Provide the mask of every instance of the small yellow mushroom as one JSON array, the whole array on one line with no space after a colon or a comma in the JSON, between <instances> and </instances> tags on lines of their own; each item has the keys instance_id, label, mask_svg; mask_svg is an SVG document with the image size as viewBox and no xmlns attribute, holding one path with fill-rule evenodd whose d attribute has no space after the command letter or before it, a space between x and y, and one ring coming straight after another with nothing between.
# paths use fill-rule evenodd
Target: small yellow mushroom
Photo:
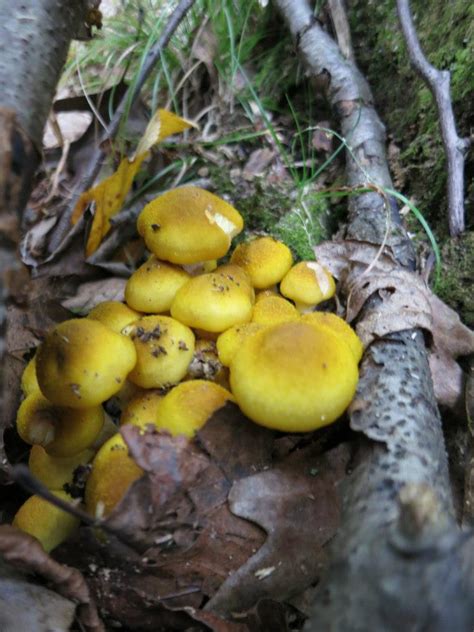
<instances>
[{"instance_id":1,"label":"small yellow mushroom","mask_svg":"<svg viewBox=\"0 0 474 632\"><path fill-rule=\"evenodd\" d=\"M20 405L17 416L17 431L21 438L30 445L42 445L51 456L69 457L81 452L93 444L99 435L104 424L104 412L101 406L97 406L84 409L77 409L57 406L42 396L41 392L34 392L26 397Z\"/></svg>"},{"instance_id":2,"label":"small yellow mushroom","mask_svg":"<svg viewBox=\"0 0 474 632\"><path fill-rule=\"evenodd\" d=\"M103 445L93 460L91 473L86 483L85 496L86 510L97 518L102 518L107 516L121 500L133 482L143 476L143 471L129 455L128 448L120 434L116 434Z\"/></svg>"},{"instance_id":3,"label":"small yellow mushroom","mask_svg":"<svg viewBox=\"0 0 474 632\"><path fill-rule=\"evenodd\" d=\"M117 333L121 333L124 328L140 318L142 314L124 303L117 301L104 301L91 310L87 317L98 321L105 325Z\"/></svg>"},{"instance_id":4,"label":"small yellow mushroom","mask_svg":"<svg viewBox=\"0 0 474 632\"><path fill-rule=\"evenodd\" d=\"M28 464L30 470L33 475L48 488L52 490L61 490L67 484L72 483L74 472L80 465L85 465L91 461L94 455L94 450L88 449L69 457L54 457L48 454L42 446L38 445L34 445L31 449Z\"/></svg>"},{"instance_id":5,"label":"small yellow mushroom","mask_svg":"<svg viewBox=\"0 0 474 632\"><path fill-rule=\"evenodd\" d=\"M246 243L239 244L235 249L231 257L231 263L242 267L249 276L253 287L257 289L266 289L281 281L292 265L293 259L290 249L285 244L270 237L260 237Z\"/></svg>"},{"instance_id":6,"label":"small yellow mushroom","mask_svg":"<svg viewBox=\"0 0 474 632\"><path fill-rule=\"evenodd\" d=\"M185 376L193 356L195 338L190 328L173 318L165 316L146 316L136 322L129 331L130 338L136 346L137 360L136 365L127 378L135 384L143 388L156 388L165 387L178 382Z\"/></svg>"},{"instance_id":7,"label":"small yellow mushroom","mask_svg":"<svg viewBox=\"0 0 474 632\"><path fill-rule=\"evenodd\" d=\"M55 548L70 537L78 527L80 521L76 517L53 505L39 496L33 495L22 505L16 514L13 521L13 525L25 532L35 537L41 544L46 552L49 552ZM59 498L66 501L73 502L73 499L69 495L62 491L54 491L53 493Z\"/></svg>"},{"instance_id":8,"label":"small yellow mushroom","mask_svg":"<svg viewBox=\"0 0 474 632\"><path fill-rule=\"evenodd\" d=\"M89 408L102 403L120 390L126 377L135 365L137 358L134 344L127 336L116 333L100 322L89 318L65 320L50 331L38 351L36 372L41 392L49 400L56 405L77 408Z\"/></svg>"}]
</instances>

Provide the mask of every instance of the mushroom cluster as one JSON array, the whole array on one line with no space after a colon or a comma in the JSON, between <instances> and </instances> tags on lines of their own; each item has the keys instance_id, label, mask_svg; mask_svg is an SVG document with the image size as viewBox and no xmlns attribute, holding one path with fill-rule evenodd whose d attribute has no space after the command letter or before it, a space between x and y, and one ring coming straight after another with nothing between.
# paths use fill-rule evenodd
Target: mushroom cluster
<instances>
[{"instance_id":1,"label":"mushroom cluster","mask_svg":"<svg viewBox=\"0 0 474 632\"><path fill-rule=\"evenodd\" d=\"M290 248L269 236L257 236L237 246L224 264L217 261L229 254L232 239L243 230L243 218L230 204L205 190L188 186L167 192L148 204L139 215L138 230L149 251L149 257L130 277L125 288L125 302L110 301L99 304L84 318L74 318L58 325L48 333L22 376L23 401L17 415L18 434L32 447L28 466L36 477L62 498L68 497L77 468L90 469L83 500L87 511L97 517L107 516L121 500L129 486L144 473L132 459L115 423L155 428L191 438L226 401L234 401L251 421L282 432L308 432L334 422L345 410L355 394L362 344L350 326L333 313L315 310L316 306L335 295L334 278L316 261L294 262ZM47 551L60 543L78 525L76 520L33 495L19 510L13 522L39 539ZM106 416L111 399L121 412L115 421Z\"/></svg>"}]
</instances>

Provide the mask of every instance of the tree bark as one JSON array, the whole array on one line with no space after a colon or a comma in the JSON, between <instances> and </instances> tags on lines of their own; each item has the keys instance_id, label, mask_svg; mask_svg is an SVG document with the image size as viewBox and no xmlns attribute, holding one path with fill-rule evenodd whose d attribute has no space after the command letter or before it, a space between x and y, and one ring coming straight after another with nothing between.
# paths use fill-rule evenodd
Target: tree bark
<instances>
[{"instance_id":1,"label":"tree bark","mask_svg":"<svg viewBox=\"0 0 474 632\"><path fill-rule=\"evenodd\" d=\"M333 547L330 566L317 591L312 614L306 626L305 631L427 630L443 632L448 629L471 631L474 625L474 605L470 596L474 587L472 540L458 530L454 520L448 468L439 413L436 404L422 331L408 330L386 336L371 344L366 352L361 367L356 403L350 416L351 428L359 434L357 462L343 494L343 517L341 527ZM352 150L347 152L346 177L350 187L374 186L382 189L392 188L386 156L384 127L375 111L369 86L355 64L343 57L336 44L314 18L307 0L275 0L298 44L299 51L313 75L325 78L328 98L340 120L341 132ZM346 238L379 245L396 260L394 267L414 268L414 255L411 243L399 220L395 203L386 208L386 196L374 191L350 198ZM372 310L378 299L373 296L370 301Z\"/></svg>"}]
</instances>

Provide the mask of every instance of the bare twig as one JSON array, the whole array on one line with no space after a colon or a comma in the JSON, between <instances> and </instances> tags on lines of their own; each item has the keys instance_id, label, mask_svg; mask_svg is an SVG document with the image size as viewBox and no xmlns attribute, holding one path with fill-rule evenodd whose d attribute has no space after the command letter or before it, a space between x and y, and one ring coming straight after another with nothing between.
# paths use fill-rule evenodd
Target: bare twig
<instances>
[{"instance_id":1,"label":"bare twig","mask_svg":"<svg viewBox=\"0 0 474 632\"><path fill-rule=\"evenodd\" d=\"M338 44L341 51L345 58L353 62L355 59L349 23L347 17L344 0L329 0L328 4L332 22Z\"/></svg>"},{"instance_id":2,"label":"bare twig","mask_svg":"<svg viewBox=\"0 0 474 632\"><path fill-rule=\"evenodd\" d=\"M441 71L432 66L425 57L421 48L411 14L409 0L397 0L397 7L400 24L406 43L411 64L427 85L432 93L435 100L439 118L441 134L447 161L448 212L449 228L451 236L457 236L465 230L464 203L464 169L465 157L470 144L470 138L460 138L457 133L450 92L450 72L446 70Z\"/></svg>"},{"instance_id":3,"label":"bare twig","mask_svg":"<svg viewBox=\"0 0 474 632\"><path fill-rule=\"evenodd\" d=\"M53 253L59 246L70 228L70 220L74 209L81 194L92 186L99 172L106 153L104 149L106 143L115 137L119 129L125 111L136 101L145 82L156 65L175 31L196 0L180 0L179 4L171 15L160 37L156 43L150 50L148 54L137 79L129 88L122 98L106 131L101 138L85 172L72 194L69 205L62 215L51 237L49 245L49 252Z\"/></svg>"}]
</instances>

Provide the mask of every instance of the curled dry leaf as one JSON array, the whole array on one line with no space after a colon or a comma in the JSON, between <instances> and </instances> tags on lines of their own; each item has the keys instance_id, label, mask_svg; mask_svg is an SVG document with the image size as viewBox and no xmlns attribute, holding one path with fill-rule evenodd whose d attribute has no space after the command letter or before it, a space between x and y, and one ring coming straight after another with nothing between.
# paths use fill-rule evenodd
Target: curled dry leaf
<instances>
[{"instance_id":1,"label":"curled dry leaf","mask_svg":"<svg viewBox=\"0 0 474 632\"><path fill-rule=\"evenodd\" d=\"M63 307L79 315L87 315L97 304L107 301L124 301L124 291L126 283L126 279L115 277L108 278L84 283L79 286L75 295L62 302Z\"/></svg>"},{"instance_id":2,"label":"curled dry leaf","mask_svg":"<svg viewBox=\"0 0 474 632\"><path fill-rule=\"evenodd\" d=\"M436 397L439 403L452 407L460 400L462 386L462 373L454 358L474 352L474 332L462 324L457 313L441 301L427 286L419 275L399 268L387 247L382 254L376 246L363 242L346 241L332 243L327 241L314 249L319 262L326 266L341 282L348 297L346 317L349 323L356 319L364 307L364 316L356 325L357 332L366 348L376 339L394 332L418 328L430 332L432 338L430 363ZM381 299L374 305L366 307L368 299L375 294Z\"/></svg>"},{"instance_id":3,"label":"curled dry leaf","mask_svg":"<svg viewBox=\"0 0 474 632\"><path fill-rule=\"evenodd\" d=\"M100 607L123 625L132 629L185 629L191 617L216 631L233 632L264 628L248 627L246 619L231 623L220 618L253 606L262 597L282 599L304 588L318 577L322 558L322 547L333 534L339 517L339 505L334 484L344 476L347 454L346 446L319 457L320 448L313 443L288 455L272 470L275 433L248 421L234 404L229 403L212 416L193 442L149 429L142 435L137 427L124 426L121 431L135 460L146 471L106 520L107 532L97 538L88 527L79 531L80 543L73 541L62 546L60 555L80 564L100 602ZM116 540L110 533L118 534L120 541ZM229 509L229 492L233 510Z\"/></svg>"},{"instance_id":4,"label":"curled dry leaf","mask_svg":"<svg viewBox=\"0 0 474 632\"><path fill-rule=\"evenodd\" d=\"M322 455L318 455L319 447L316 443L294 452L278 466L235 482L229 495L230 507L234 514L260 525L269 535L260 550L226 580L208 604L209 609L227 614L248 609L261 599L287 600L318 580L324 560L324 546L333 536L339 523L341 504L336 488L344 477L349 459L349 448L344 444Z\"/></svg>"},{"instance_id":5,"label":"curled dry leaf","mask_svg":"<svg viewBox=\"0 0 474 632\"><path fill-rule=\"evenodd\" d=\"M84 628L90 632L104 632L104 628L99 616L89 589L81 573L77 570L58 563L47 554L36 538L26 534L16 528L9 525L1 525L0 530L0 552L4 560L15 568L41 576L55 587L56 591L70 602L77 604L76 616ZM69 630L69 625L66 627L48 629ZM67 611L70 607L66 601ZM65 605L61 606L64 612Z\"/></svg>"}]
</instances>

